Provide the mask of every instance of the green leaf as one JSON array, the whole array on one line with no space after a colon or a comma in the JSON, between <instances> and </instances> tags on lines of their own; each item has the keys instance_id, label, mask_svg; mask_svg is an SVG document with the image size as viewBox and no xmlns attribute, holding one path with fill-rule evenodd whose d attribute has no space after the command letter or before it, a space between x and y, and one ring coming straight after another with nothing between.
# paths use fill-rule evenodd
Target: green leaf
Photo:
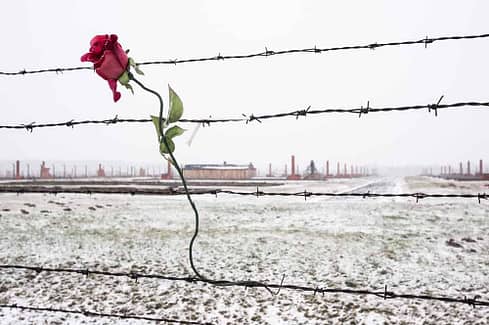
<instances>
[{"instance_id":1,"label":"green leaf","mask_svg":"<svg viewBox=\"0 0 489 325\"><path fill-rule=\"evenodd\" d=\"M137 74L144 75L144 73L140 70L138 65L134 60L133 58L129 57L128 60L130 66L134 68L134 69Z\"/></svg>"},{"instance_id":2,"label":"green leaf","mask_svg":"<svg viewBox=\"0 0 489 325\"><path fill-rule=\"evenodd\" d=\"M137 64L134 68L137 74L142 75L144 75L144 72L141 70L140 70L138 65Z\"/></svg>"},{"instance_id":3,"label":"green leaf","mask_svg":"<svg viewBox=\"0 0 489 325\"><path fill-rule=\"evenodd\" d=\"M166 131L165 136L168 139L172 139L177 136L182 135L186 130L176 125L174 126L173 126Z\"/></svg>"},{"instance_id":4,"label":"green leaf","mask_svg":"<svg viewBox=\"0 0 489 325\"><path fill-rule=\"evenodd\" d=\"M129 84L123 84L123 86L124 86L131 91L134 96L134 91L132 86Z\"/></svg>"},{"instance_id":5,"label":"green leaf","mask_svg":"<svg viewBox=\"0 0 489 325\"><path fill-rule=\"evenodd\" d=\"M175 146L174 142L170 139L166 138L167 144L168 142L168 148L165 144L163 140L161 141L160 146L160 153L164 155L174 151L175 150Z\"/></svg>"},{"instance_id":6,"label":"green leaf","mask_svg":"<svg viewBox=\"0 0 489 325\"><path fill-rule=\"evenodd\" d=\"M160 130L159 123L159 117L157 116L151 116L152 121L156 129L158 142L159 142L160 138L160 137L162 133ZM165 120L163 117L162 119L162 123L163 129L165 124Z\"/></svg>"},{"instance_id":7,"label":"green leaf","mask_svg":"<svg viewBox=\"0 0 489 325\"><path fill-rule=\"evenodd\" d=\"M178 121L181 117L183 114L183 104L181 100L178 95L174 92L172 88L169 85L169 106L170 106L168 115L168 119L169 123L173 123Z\"/></svg>"}]
</instances>

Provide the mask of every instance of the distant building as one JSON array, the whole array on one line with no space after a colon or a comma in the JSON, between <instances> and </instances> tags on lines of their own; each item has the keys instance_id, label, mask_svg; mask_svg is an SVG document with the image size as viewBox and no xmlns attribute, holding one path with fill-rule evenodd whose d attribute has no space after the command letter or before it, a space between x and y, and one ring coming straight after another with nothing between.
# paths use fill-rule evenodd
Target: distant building
<instances>
[{"instance_id":1,"label":"distant building","mask_svg":"<svg viewBox=\"0 0 489 325\"><path fill-rule=\"evenodd\" d=\"M185 165L183 170L185 178L192 179L220 179L231 180L250 179L256 176L256 169L252 163L245 165L227 164L225 161L222 165L218 164L193 164Z\"/></svg>"}]
</instances>

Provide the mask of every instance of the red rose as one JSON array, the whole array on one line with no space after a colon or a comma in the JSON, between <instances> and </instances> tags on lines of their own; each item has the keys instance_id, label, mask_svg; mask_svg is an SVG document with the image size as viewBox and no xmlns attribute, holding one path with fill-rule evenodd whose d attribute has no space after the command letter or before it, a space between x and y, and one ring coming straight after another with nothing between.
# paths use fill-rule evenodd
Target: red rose
<instances>
[{"instance_id":1,"label":"red rose","mask_svg":"<svg viewBox=\"0 0 489 325\"><path fill-rule=\"evenodd\" d=\"M112 34L110 35L98 35L93 38L90 43L90 51L81 57L81 62L93 62L96 73L104 79L108 81L110 87L113 93L113 98L115 102L119 100L121 96L120 92L117 92L117 81L122 74L126 71L128 63L128 57L126 53L118 42L118 38L117 35Z\"/></svg>"}]
</instances>

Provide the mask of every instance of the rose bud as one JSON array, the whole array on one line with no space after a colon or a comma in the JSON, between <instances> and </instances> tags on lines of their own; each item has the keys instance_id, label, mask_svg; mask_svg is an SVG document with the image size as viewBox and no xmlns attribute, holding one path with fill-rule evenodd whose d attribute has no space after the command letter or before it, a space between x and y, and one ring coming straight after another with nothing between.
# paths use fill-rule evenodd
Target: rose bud
<instances>
[{"instance_id":1,"label":"rose bud","mask_svg":"<svg viewBox=\"0 0 489 325\"><path fill-rule=\"evenodd\" d=\"M81 57L81 62L93 62L96 73L104 79L108 81L109 86L113 93L114 102L116 102L120 99L121 95L117 90L117 80L126 72L129 60L128 56L119 43L117 35L112 34L110 35L98 35L93 38L90 43L90 51Z\"/></svg>"}]
</instances>

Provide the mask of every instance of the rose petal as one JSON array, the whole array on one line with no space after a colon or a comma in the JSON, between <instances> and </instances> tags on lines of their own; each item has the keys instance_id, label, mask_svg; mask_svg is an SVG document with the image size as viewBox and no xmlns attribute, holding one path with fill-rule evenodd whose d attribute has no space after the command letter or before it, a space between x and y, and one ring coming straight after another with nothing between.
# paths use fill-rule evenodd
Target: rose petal
<instances>
[{"instance_id":1,"label":"rose petal","mask_svg":"<svg viewBox=\"0 0 489 325\"><path fill-rule=\"evenodd\" d=\"M117 91L117 80L113 79L109 79L108 82L109 86L113 93L113 98L114 102L116 102L120 99L121 95L120 92Z\"/></svg>"},{"instance_id":2,"label":"rose petal","mask_svg":"<svg viewBox=\"0 0 489 325\"><path fill-rule=\"evenodd\" d=\"M106 50L103 56L100 61L96 63L96 72L103 78L107 80L110 79L118 79L122 74L125 70L126 67L121 65L118 59L114 53L110 50Z\"/></svg>"},{"instance_id":3,"label":"rose petal","mask_svg":"<svg viewBox=\"0 0 489 325\"><path fill-rule=\"evenodd\" d=\"M122 47L119 43L116 43L114 47L114 52L121 66L125 69L127 69L128 61L128 57L126 53Z\"/></svg>"},{"instance_id":4,"label":"rose petal","mask_svg":"<svg viewBox=\"0 0 489 325\"><path fill-rule=\"evenodd\" d=\"M118 39L118 36L115 34L111 34L109 37L109 38L112 43L113 44L117 43Z\"/></svg>"},{"instance_id":5,"label":"rose petal","mask_svg":"<svg viewBox=\"0 0 489 325\"><path fill-rule=\"evenodd\" d=\"M97 58L94 54L89 52L89 53L84 54L81 58L81 61L84 62L92 62L92 63L96 62L99 58Z\"/></svg>"},{"instance_id":6,"label":"rose petal","mask_svg":"<svg viewBox=\"0 0 489 325\"><path fill-rule=\"evenodd\" d=\"M108 41L110 40L108 35L98 35L94 37L93 37L90 43L91 47L90 48L90 52L97 55L101 55L104 51Z\"/></svg>"}]
</instances>

